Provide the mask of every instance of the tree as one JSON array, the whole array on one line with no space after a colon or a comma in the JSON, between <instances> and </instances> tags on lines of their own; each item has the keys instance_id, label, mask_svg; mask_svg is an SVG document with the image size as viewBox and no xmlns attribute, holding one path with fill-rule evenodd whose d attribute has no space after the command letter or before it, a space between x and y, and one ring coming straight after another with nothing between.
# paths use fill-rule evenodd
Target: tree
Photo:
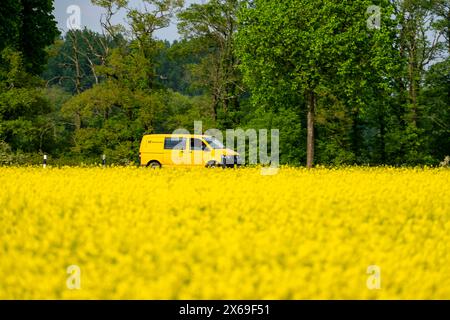
<instances>
[{"instance_id":1,"label":"tree","mask_svg":"<svg viewBox=\"0 0 450 320\"><path fill-rule=\"evenodd\" d=\"M427 71L424 84L424 88L419 99L421 105L423 105L423 126L428 135L427 148L428 154L433 155L436 160L443 160L445 156L450 155L450 58L445 59L447 60L435 64Z\"/></svg>"},{"instance_id":2,"label":"tree","mask_svg":"<svg viewBox=\"0 0 450 320\"><path fill-rule=\"evenodd\" d=\"M105 65L107 58L112 50L118 46L117 42L121 42L121 36L115 36L120 40L116 41L111 37L96 33L87 29L82 30L71 30L67 32L64 38L55 42L48 50L50 57L45 71L42 76L47 82L48 86L58 84L63 87L67 92L79 94L85 90L90 88L95 84L99 84L102 79L99 74L97 68Z\"/></svg>"},{"instance_id":3,"label":"tree","mask_svg":"<svg viewBox=\"0 0 450 320\"><path fill-rule=\"evenodd\" d=\"M20 44L19 49L23 54L26 62L27 70L34 74L40 74L43 70L47 58L45 48L54 42L59 33L53 13L53 0L22 0L22 9L21 13L22 21L20 35Z\"/></svg>"},{"instance_id":4,"label":"tree","mask_svg":"<svg viewBox=\"0 0 450 320\"><path fill-rule=\"evenodd\" d=\"M371 72L380 76L387 71L385 61L387 59L385 49L391 45L388 32L382 28L371 30L367 28L366 10L372 3L368 1L318 1L300 0L285 2L257 0L250 2L241 15L241 28L238 34L239 54L242 60L242 68L246 82L251 89L254 103L265 105L270 108L271 101L275 101L275 106L284 106L295 109L301 107L303 100L306 104L307 144L307 165L310 169L313 165L315 142L315 121L317 108L323 98L330 97L339 89L347 101L364 101L364 97L358 97L358 80ZM384 8L389 12L389 4L383 0Z\"/></svg>"},{"instance_id":5,"label":"tree","mask_svg":"<svg viewBox=\"0 0 450 320\"><path fill-rule=\"evenodd\" d=\"M153 37L155 31L167 26L175 10L182 5L182 1L157 0L146 0L143 10L138 10L129 6L128 1L101 0L93 2L106 8L106 15L103 19L103 36L96 35L86 30L71 33L65 40L68 52L65 56L72 68L72 75L75 88L84 88L76 91L77 94L63 105L62 113L74 122L72 152L87 158L94 158L105 152L111 160L123 164L137 159L138 143L143 133L163 130L170 127L172 99L176 95L160 88L156 71L159 53L164 44ZM118 9L126 9L132 36L128 39L121 35L123 28L119 25L112 25L111 18ZM93 86L87 88L81 87L84 79Z\"/></svg>"},{"instance_id":6,"label":"tree","mask_svg":"<svg viewBox=\"0 0 450 320\"><path fill-rule=\"evenodd\" d=\"M198 43L194 40L183 40L181 41L174 41L172 44L165 40L164 45L159 54L157 60L157 66L156 70L158 77L158 82L160 86L164 86L180 93L191 96L203 95L205 90L200 86L196 87L192 80L192 74L190 70L194 65L198 65L203 57L203 55L197 54L197 50L196 48Z\"/></svg>"},{"instance_id":7,"label":"tree","mask_svg":"<svg viewBox=\"0 0 450 320\"><path fill-rule=\"evenodd\" d=\"M0 139L10 145L13 151L19 150L29 152L43 151L49 134L47 130L49 119L46 117L52 110L50 105L44 94L41 80L36 77L26 72L24 61L22 54L9 48L2 51L0 59Z\"/></svg>"},{"instance_id":8,"label":"tree","mask_svg":"<svg viewBox=\"0 0 450 320\"><path fill-rule=\"evenodd\" d=\"M52 44L59 33L56 26L56 22L53 15L53 0L4 0L0 9L0 17L2 22L0 28L0 50L9 46L18 51L22 52L23 60L26 70L34 74L40 74L46 61L46 54L45 50L46 46Z\"/></svg>"},{"instance_id":9,"label":"tree","mask_svg":"<svg viewBox=\"0 0 450 320\"><path fill-rule=\"evenodd\" d=\"M58 33L53 15L53 1L49 0L42 1L32 0L4 0L0 8L0 17L2 21L0 28L0 140L7 144L11 152L23 151L32 152L50 150L54 141L49 129L53 127L53 122L49 114L53 111L42 87L42 81L35 75L40 74L45 63L46 57L45 47L52 44Z\"/></svg>"},{"instance_id":10,"label":"tree","mask_svg":"<svg viewBox=\"0 0 450 320\"><path fill-rule=\"evenodd\" d=\"M400 27L399 40L400 58L408 62L405 71L406 75L405 78L408 88L407 99L408 108L411 114L409 123L415 128L419 117L418 102L418 96L425 69L435 58L441 46L439 39L441 33L437 32L432 33L435 17L432 12L434 1L424 0L398 0L396 13L398 17Z\"/></svg>"},{"instance_id":11,"label":"tree","mask_svg":"<svg viewBox=\"0 0 450 320\"><path fill-rule=\"evenodd\" d=\"M240 100L243 92L241 75L238 68L239 61L236 55L234 43L238 26L237 19L237 14L243 0L211 0L203 4L193 4L178 15L180 21L178 27L184 38L193 41L197 44L197 54L203 56L200 63L192 66L191 71L198 85L206 89L211 96L214 120L218 120L222 127L234 127L240 123Z\"/></svg>"},{"instance_id":12,"label":"tree","mask_svg":"<svg viewBox=\"0 0 450 320\"><path fill-rule=\"evenodd\" d=\"M429 155L426 154L428 135L425 131L425 113L424 105L419 102L423 89L426 72L440 57L443 47L443 29L439 30L438 25L442 27L442 23L437 12L445 15L445 10L441 11L442 0L394 0L393 4L395 9L394 15L397 26L395 46L397 52L399 67L391 86L395 88L392 94L392 103L387 107L385 115L381 118L385 120L391 118L386 135L386 155L393 164L405 163L412 164L429 162Z\"/></svg>"},{"instance_id":13,"label":"tree","mask_svg":"<svg viewBox=\"0 0 450 320\"><path fill-rule=\"evenodd\" d=\"M9 46L16 46L19 42L19 38L20 30L22 22L19 18L21 9L21 2L16 0L3 0L0 9L0 18L2 23L0 25L0 51Z\"/></svg>"},{"instance_id":14,"label":"tree","mask_svg":"<svg viewBox=\"0 0 450 320\"><path fill-rule=\"evenodd\" d=\"M450 2L447 0L434 0L431 8L432 12L438 18L434 22L433 26L444 38L446 42L447 49L447 53L450 54Z\"/></svg>"},{"instance_id":15,"label":"tree","mask_svg":"<svg viewBox=\"0 0 450 320\"><path fill-rule=\"evenodd\" d=\"M129 0L91 0L92 4L102 7L105 11L100 20L100 23L102 27L103 37L112 37L115 41L119 41L123 38L122 36L125 31L124 25L119 24L114 24L113 21L114 16L116 16L118 12L127 7Z\"/></svg>"},{"instance_id":16,"label":"tree","mask_svg":"<svg viewBox=\"0 0 450 320\"><path fill-rule=\"evenodd\" d=\"M152 88L157 77L156 70L156 62L158 54L162 47L162 42L155 39L155 33L156 31L169 26L171 19L175 14L184 4L184 0L143 0L143 5L139 10L130 5L128 0L93 0L93 3L106 9L106 15L102 22L104 31L116 39L125 28L121 25L111 25L112 17L118 10L123 9L127 11L127 16L131 32L131 41L128 48L126 43L122 41L122 51L119 52L123 55L127 55L131 52L138 62L137 66L146 74L148 88Z\"/></svg>"}]
</instances>

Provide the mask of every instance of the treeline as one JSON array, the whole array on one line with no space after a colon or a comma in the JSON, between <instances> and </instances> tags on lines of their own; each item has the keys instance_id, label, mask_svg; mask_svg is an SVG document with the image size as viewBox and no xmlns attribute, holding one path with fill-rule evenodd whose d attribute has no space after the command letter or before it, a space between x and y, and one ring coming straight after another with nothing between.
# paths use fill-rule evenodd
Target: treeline
<instances>
[{"instance_id":1,"label":"treeline","mask_svg":"<svg viewBox=\"0 0 450 320\"><path fill-rule=\"evenodd\" d=\"M0 9L0 163L36 163L44 152L49 155L54 163L71 164L99 162L101 154L106 154L110 162L128 164L136 162L140 139L144 133L169 133L178 128L193 130L194 121L203 121L203 129L262 128L280 130L280 161L294 165L339 164L436 165L450 154L450 4L448 0L382 0L378 1L298 0L285 1L259 0L214 0L183 7L183 0L145 0L145 9L135 9L125 0L91 0L94 4L104 7L105 14L101 17L102 33L97 33L87 29L70 31L58 38L52 11L52 1L4 0ZM166 27L175 16L182 39L173 43L156 39L155 32ZM120 10L127 13L128 25L113 24L114 17Z\"/></svg>"}]
</instances>

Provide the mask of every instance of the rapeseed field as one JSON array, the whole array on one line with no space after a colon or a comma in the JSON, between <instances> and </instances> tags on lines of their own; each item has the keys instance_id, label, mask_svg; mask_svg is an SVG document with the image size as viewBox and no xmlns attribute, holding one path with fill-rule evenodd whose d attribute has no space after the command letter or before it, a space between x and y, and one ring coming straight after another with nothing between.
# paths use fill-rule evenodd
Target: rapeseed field
<instances>
[{"instance_id":1,"label":"rapeseed field","mask_svg":"<svg viewBox=\"0 0 450 320\"><path fill-rule=\"evenodd\" d=\"M282 168L275 176L262 175L259 168L229 169L172 169L152 170L141 168L0 168L0 299L380 299L438 299L450 297L450 169L353 168L308 170L299 168Z\"/></svg>"}]
</instances>

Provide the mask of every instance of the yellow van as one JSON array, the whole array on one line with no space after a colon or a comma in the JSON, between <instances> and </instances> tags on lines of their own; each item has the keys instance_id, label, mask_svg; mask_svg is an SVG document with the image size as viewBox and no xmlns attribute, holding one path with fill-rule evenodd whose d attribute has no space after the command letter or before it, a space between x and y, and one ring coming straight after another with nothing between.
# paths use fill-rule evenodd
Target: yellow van
<instances>
[{"instance_id":1,"label":"yellow van","mask_svg":"<svg viewBox=\"0 0 450 320\"><path fill-rule=\"evenodd\" d=\"M153 134L151 135L146 135L142 138L139 155L141 166L145 166L155 168L179 166L231 167L243 165L240 156L237 152L226 148L219 140L209 136L201 135L179 134Z\"/></svg>"}]
</instances>

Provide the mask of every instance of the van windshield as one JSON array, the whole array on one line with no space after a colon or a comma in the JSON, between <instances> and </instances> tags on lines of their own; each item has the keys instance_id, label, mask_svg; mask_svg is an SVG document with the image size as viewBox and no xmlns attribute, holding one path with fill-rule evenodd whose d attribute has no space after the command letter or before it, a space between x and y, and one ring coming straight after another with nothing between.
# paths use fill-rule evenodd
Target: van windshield
<instances>
[{"instance_id":1,"label":"van windshield","mask_svg":"<svg viewBox=\"0 0 450 320\"><path fill-rule=\"evenodd\" d=\"M214 138L209 137L204 139L209 145L211 148L216 149L225 149L225 147L220 141L215 138Z\"/></svg>"}]
</instances>

